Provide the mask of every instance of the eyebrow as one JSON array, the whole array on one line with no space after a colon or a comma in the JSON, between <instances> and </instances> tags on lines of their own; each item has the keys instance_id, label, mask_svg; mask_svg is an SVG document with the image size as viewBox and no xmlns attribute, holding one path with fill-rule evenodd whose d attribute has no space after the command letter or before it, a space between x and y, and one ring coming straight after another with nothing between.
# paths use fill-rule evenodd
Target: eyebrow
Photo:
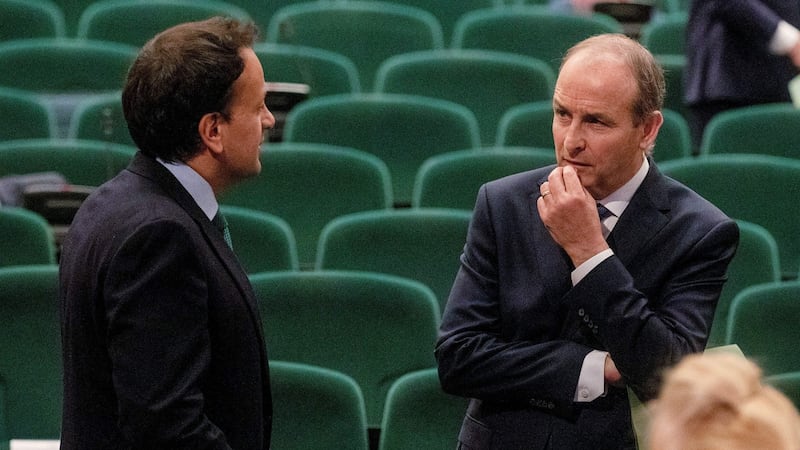
<instances>
[{"instance_id":1,"label":"eyebrow","mask_svg":"<svg viewBox=\"0 0 800 450\"><path fill-rule=\"evenodd\" d=\"M612 124L616 123L612 118L605 114L601 113L595 113L589 112L584 115L584 119L590 119L598 121L604 123L608 124ZM559 110L563 111L570 112L570 109L561 104L554 96L553 101L553 108L554 112Z\"/></svg>"}]
</instances>

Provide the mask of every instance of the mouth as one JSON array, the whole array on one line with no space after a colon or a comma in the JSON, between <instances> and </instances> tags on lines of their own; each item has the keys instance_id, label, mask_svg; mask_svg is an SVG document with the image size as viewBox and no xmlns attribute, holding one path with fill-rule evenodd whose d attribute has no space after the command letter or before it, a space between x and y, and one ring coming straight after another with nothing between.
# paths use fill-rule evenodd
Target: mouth
<instances>
[{"instance_id":1,"label":"mouth","mask_svg":"<svg viewBox=\"0 0 800 450\"><path fill-rule=\"evenodd\" d=\"M590 165L588 164L577 161L565 159L562 161L562 165L569 165L574 167L575 168L590 167Z\"/></svg>"}]
</instances>

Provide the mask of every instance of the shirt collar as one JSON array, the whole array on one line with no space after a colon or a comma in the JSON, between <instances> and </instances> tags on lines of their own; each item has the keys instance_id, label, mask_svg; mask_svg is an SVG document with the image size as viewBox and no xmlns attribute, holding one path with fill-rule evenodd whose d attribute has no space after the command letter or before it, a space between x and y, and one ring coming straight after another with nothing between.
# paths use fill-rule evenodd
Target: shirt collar
<instances>
[{"instance_id":1,"label":"shirt collar","mask_svg":"<svg viewBox=\"0 0 800 450\"><path fill-rule=\"evenodd\" d=\"M199 174L189 166L181 162L166 162L159 158L156 160L163 165L178 181L188 192L210 221L217 213L219 206L212 189L209 183Z\"/></svg>"},{"instance_id":2,"label":"shirt collar","mask_svg":"<svg viewBox=\"0 0 800 450\"><path fill-rule=\"evenodd\" d=\"M620 188L608 196L598 201L617 217L620 217L630 202L633 196L643 182L649 170L649 162L647 158L643 156L643 162L639 169L631 179Z\"/></svg>"}]
</instances>

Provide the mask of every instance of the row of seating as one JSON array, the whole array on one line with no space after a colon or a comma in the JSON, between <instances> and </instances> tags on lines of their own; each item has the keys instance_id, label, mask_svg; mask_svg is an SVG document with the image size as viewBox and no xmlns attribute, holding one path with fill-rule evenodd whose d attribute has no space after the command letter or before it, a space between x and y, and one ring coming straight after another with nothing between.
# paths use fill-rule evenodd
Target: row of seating
<instances>
[{"instance_id":1,"label":"row of seating","mask_svg":"<svg viewBox=\"0 0 800 450\"><path fill-rule=\"evenodd\" d=\"M263 173L232 188L220 198L223 204L247 208L275 215L284 219L295 234L300 264L307 267L315 262L318 237L326 224L337 217L362 211L391 209L399 198L411 198L410 206L417 208L451 208L471 210L479 185L500 176L554 163L553 150L524 147L475 148L446 151L422 160L409 170L409 197L400 197L393 192L391 179L396 176L379 157L361 150L316 143L286 142L266 147L262 152ZM800 267L800 246L794 228L799 210L793 206L800 187L800 160L774 156L750 154L717 154L697 158L689 157L658 163L661 170L696 190L733 217L762 225L771 232L779 245L782 270L786 276ZM70 141L24 141L9 142L0 145L0 175L53 171L60 172L73 184L98 185L121 170L131 158L134 149L117 145Z\"/></svg>"},{"instance_id":2,"label":"row of seating","mask_svg":"<svg viewBox=\"0 0 800 450\"><path fill-rule=\"evenodd\" d=\"M27 2L23 0L1 0L0 5L0 18L13 17L18 22L24 22L27 26L10 26L0 34L0 39L17 37L50 36L56 37L85 35L90 27L93 17L101 15L100 22L110 13L105 12L114 2L99 0L40 0L36 2ZM147 3L153 3L162 8L157 21L175 17L179 20L190 20L196 15L206 12L248 16L265 29L276 12L283 7L303 2L303 0L280 0L265 2L258 0L238 0L190 2L183 0L151 0ZM547 0L464 0L457 2L445 0L392 0L397 4L418 8L433 15L440 24L445 36L450 36L456 22L463 14L478 9L514 5L547 5ZM687 0L666 0L655 2L655 9L661 13L679 13L685 11ZM185 7L185 11L179 11L173 6ZM143 16L149 20L139 23L147 23L155 17ZM4 19L3 23L15 23Z\"/></svg>"},{"instance_id":3,"label":"row of seating","mask_svg":"<svg viewBox=\"0 0 800 450\"><path fill-rule=\"evenodd\" d=\"M319 272L277 272L252 275L251 281L258 298L271 360L276 407L274 448L366 448L367 430L391 429L396 421L419 420L424 413L416 408L411 417L402 412L403 393L410 386L400 380L406 373L422 378L428 392L437 392L438 381L430 370L435 367L433 350L440 313L438 304L432 291L420 282L376 273L323 271ZM61 358L57 295L58 267L53 264L0 269L0 393L0 443L8 438L31 439L58 438L61 412ZM396 440L395 445L382 448L401 448L400 443L420 436L390 433L385 439ZM355 402L350 415L343 416L334 412L345 402ZM304 369L281 361L309 365L326 369ZM429 427L434 425L423 421L414 426ZM346 442L359 443L351 447Z\"/></svg>"},{"instance_id":4,"label":"row of seating","mask_svg":"<svg viewBox=\"0 0 800 450\"><path fill-rule=\"evenodd\" d=\"M270 352L276 416L273 446L277 448L367 448L368 436L379 436L380 449L435 449L452 447L467 400L443 394L439 387L432 350L439 313L432 291L416 281L374 273L325 271L321 272L277 272L251 275L265 322L264 332ZM53 439L59 436L61 391L61 365L56 301L57 265L0 268L0 398L0 443L10 438L33 439ZM746 356L758 362L770 380L800 404L797 385L800 360L793 350L799 336L795 324L800 317L800 281L758 284L742 291L733 299L727 319L726 344L737 344Z\"/></svg>"}]
</instances>

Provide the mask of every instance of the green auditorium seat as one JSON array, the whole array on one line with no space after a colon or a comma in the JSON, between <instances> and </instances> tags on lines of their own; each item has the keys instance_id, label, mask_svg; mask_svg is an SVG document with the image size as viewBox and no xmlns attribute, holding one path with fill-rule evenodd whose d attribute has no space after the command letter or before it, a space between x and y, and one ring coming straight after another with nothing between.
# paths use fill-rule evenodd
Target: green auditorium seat
<instances>
[{"instance_id":1,"label":"green auditorium seat","mask_svg":"<svg viewBox=\"0 0 800 450\"><path fill-rule=\"evenodd\" d=\"M262 173L257 177L246 180L229 189L220 198L221 204L243 207L268 213L279 217L288 223L294 234L301 268L313 267L319 234L325 225L335 217L359 211L390 208L392 201L389 174L385 164L373 155L350 148L337 147L329 145L286 142L267 146L261 151Z\"/></svg>"},{"instance_id":2,"label":"green auditorium seat","mask_svg":"<svg viewBox=\"0 0 800 450\"><path fill-rule=\"evenodd\" d=\"M673 14L668 14L646 25L642 30L641 43L654 54L664 54L685 55L685 31L688 18L687 13L675 13Z\"/></svg>"},{"instance_id":3,"label":"green auditorium seat","mask_svg":"<svg viewBox=\"0 0 800 450\"><path fill-rule=\"evenodd\" d=\"M544 61L557 71L564 53L570 47L583 39L596 34L622 31L621 27L611 19L604 20L596 16L587 16L568 14L558 14L536 5L481 9L466 13L456 22L452 48L473 48L511 52L534 57Z\"/></svg>"},{"instance_id":4,"label":"green auditorium seat","mask_svg":"<svg viewBox=\"0 0 800 450\"><path fill-rule=\"evenodd\" d=\"M556 76L549 65L538 59L526 56L486 50L472 50L456 49L426 51L407 53L389 58L381 64L376 75L375 90L379 92L419 95L438 98L462 104L474 113L479 122L482 144L487 145L494 143L499 120L506 110L514 106L535 101L551 99Z\"/></svg>"},{"instance_id":5,"label":"green auditorium seat","mask_svg":"<svg viewBox=\"0 0 800 450\"><path fill-rule=\"evenodd\" d=\"M0 113L5 119L6 123L0 130L0 141L20 139L43 138L55 137L56 132L54 120L47 104L32 93L16 89L0 87Z\"/></svg>"},{"instance_id":6,"label":"green auditorium seat","mask_svg":"<svg viewBox=\"0 0 800 450\"><path fill-rule=\"evenodd\" d=\"M407 374L395 381L387 395L381 430L379 450L447 450L452 449L457 440L469 400L465 398L455 396L442 392L436 368L417 371Z\"/></svg>"},{"instance_id":7,"label":"green auditorium seat","mask_svg":"<svg viewBox=\"0 0 800 450\"><path fill-rule=\"evenodd\" d=\"M662 67L664 72L666 87L666 95L664 101L664 107L679 113L687 120L690 118L688 110L683 98L683 74L686 63L686 59L684 55L662 54L657 54L655 57ZM696 149L693 149L693 153L696 153Z\"/></svg>"},{"instance_id":8,"label":"green auditorium seat","mask_svg":"<svg viewBox=\"0 0 800 450\"><path fill-rule=\"evenodd\" d=\"M31 211L21 208L4 206L0 208L0 234L0 267L6 267L23 265L56 264L56 251L53 232L47 221L39 215Z\"/></svg>"},{"instance_id":9,"label":"green auditorium seat","mask_svg":"<svg viewBox=\"0 0 800 450\"><path fill-rule=\"evenodd\" d=\"M758 363L767 376L783 373L800 371L800 355L797 351L797 342L800 342L800 328L796 327L800 320L800 281L762 284L749 287L738 294L733 301L728 323L727 343L737 344L745 355Z\"/></svg>"},{"instance_id":10,"label":"green auditorium seat","mask_svg":"<svg viewBox=\"0 0 800 450\"><path fill-rule=\"evenodd\" d=\"M280 271L299 270L299 263L294 235L288 223L279 217L259 211L222 204L220 208L228 222L234 251L248 274L269 271Z\"/></svg>"},{"instance_id":11,"label":"green auditorium seat","mask_svg":"<svg viewBox=\"0 0 800 450\"><path fill-rule=\"evenodd\" d=\"M90 96L119 90L123 85L129 68L136 56L136 47L116 43L90 40L57 38L37 38L12 41L0 43L0 73L0 86L8 87L31 91L47 102L53 112L59 136L66 131L76 103L85 98Z\"/></svg>"},{"instance_id":12,"label":"green auditorium seat","mask_svg":"<svg viewBox=\"0 0 800 450\"><path fill-rule=\"evenodd\" d=\"M56 38L65 36L65 20L63 12L56 4L46 0L40 0L33 2L29 0L0 0L0 42L17 39L42 38Z\"/></svg>"},{"instance_id":13,"label":"green auditorium seat","mask_svg":"<svg viewBox=\"0 0 800 450\"><path fill-rule=\"evenodd\" d=\"M58 267L54 265L8 267L0 269L0 385L5 388L4 396L5 408L1 416L5 416L8 437L12 439L58 439L60 434L62 390L62 371L59 321L58 316Z\"/></svg>"},{"instance_id":14,"label":"green auditorium seat","mask_svg":"<svg viewBox=\"0 0 800 450\"><path fill-rule=\"evenodd\" d=\"M274 411L271 441L272 448L287 450L313 450L336 449L368 450L366 413L364 399L360 388L354 379L340 372L316 366L293 362L270 360L270 381Z\"/></svg>"},{"instance_id":15,"label":"green auditorium seat","mask_svg":"<svg viewBox=\"0 0 800 450\"><path fill-rule=\"evenodd\" d=\"M470 11L498 6L502 6L505 3L501 0L460 0L456 1L452 0L393 0L397 3L416 7L432 13L437 19L442 27L446 44L449 44L455 23L462 15Z\"/></svg>"},{"instance_id":16,"label":"green auditorium seat","mask_svg":"<svg viewBox=\"0 0 800 450\"><path fill-rule=\"evenodd\" d=\"M522 147L501 147L493 147L463 150L445 153L428 158L422 165L416 176L412 206L424 208L453 208L472 211L480 186L486 182L516 173L556 163L555 152L548 148Z\"/></svg>"},{"instance_id":17,"label":"green auditorium seat","mask_svg":"<svg viewBox=\"0 0 800 450\"><path fill-rule=\"evenodd\" d=\"M791 158L800 161L800 111L789 102L747 106L726 111L714 116L706 127L700 149L701 155L741 153L763 154Z\"/></svg>"},{"instance_id":18,"label":"green auditorium seat","mask_svg":"<svg viewBox=\"0 0 800 450\"><path fill-rule=\"evenodd\" d=\"M335 94L356 93L361 91L361 83L356 65L347 57L341 54L319 48L287 44L260 43L255 45L254 50L262 64L266 79L270 82L286 82L307 84L310 88L309 97L316 97Z\"/></svg>"},{"instance_id":19,"label":"green auditorium seat","mask_svg":"<svg viewBox=\"0 0 800 450\"><path fill-rule=\"evenodd\" d=\"M391 274L416 280L431 288L437 297L440 309L443 309L459 267L459 258L463 250L471 216L471 211L444 209L417 208L411 209L361 212L338 217L325 226L320 235L316 266L316 270L346 270L369 271Z\"/></svg>"},{"instance_id":20,"label":"green auditorium seat","mask_svg":"<svg viewBox=\"0 0 800 450\"><path fill-rule=\"evenodd\" d=\"M77 103L70 120L67 137L71 139L90 140L120 144L135 147L136 145L128 132L127 123L122 112L121 92L103 94L85 99Z\"/></svg>"},{"instance_id":21,"label":"green auditorium seat","mask_svg":"<svg viewBox=\"0 0 800 450\"><path fill-rule=\"evenodd\" d=\"M800 220L800 210L797 206L797 200L800 196L800 161L776 156L745 154L720 154L664 162L659 166L665 174L687 185L712 202L732 218L753 222L766 228L777 242L780 258L780 265L783 278L796 278L800 260L800 242L797 238L797 224Z\"/></svg>"},{"instance_id":22,"label":"green auditorium seat","mask_svg":"<svg viewBox=\"0 0 800 450\"><path fill-rule=\"evenodd\" d=\"M429 288L415 281L389 275L363 272L301 271L297 272L276 272L251 275L250 279L258 299L261 316L265 318L264 331L271 359L310 364L341 372L353 378L363 393L366 406L367 426L375 431L380 427L387 392L394 381L405 373L435 367L433 348L440 316L435 296Z\"/></svg>"},{"instance_id":23,"label":"green auditorium seat","mask_svg":"<svg viewBox=\"0 0 800 450\"><path fill-rule=\"evenodd\" d=\"M499 120L498 125L496 146L525 146L543 148L554 148L552 129L553 115L554 115L552 101L546 100L517 105L508 109Z\"/></svg>"},{"instance_id":24,"label":"green auditorium seat","mask_svg":"<svg viewBox=\"0 0 800 450\"><path fill-rule=\"evenodd\" d=\"M444 100L420 96L393 94L362 94L329 96L303 101L289 112L283 139L288 142L311 142L350 147L375 155L387 165L391 176L393 196L397 205L410 205L415 174L425 159L439 153L479 146L479 127L474 114L465 106Z\"/></svg>"},{"instance_id":25,"label":"green auditorium seat","mask_svg":"<svg viewBox=\"0 0 800 450\"><path fill-rule=\"evenodd\" d=\"M80 17L77 32L78 38L117 42L139 47L158 33L174 25L185 22L202 20L215 16L227 16L245 20L250 19L249 14L244 10L229 3L213 0L192 1L188 0L149 0L145 2L122 0L98 0L87 7Z\"/></svg>"},{"instance_id":26,"label":"green auditorium seat","mask_svg":"<svg viewBox=\"0 0 800 450\"><path fill-rule=\"evenodd\" d=\"M11 141L0 143L0 176L27 174L41 172L57 172L64 176L69 183L87 186L98 186L114 176L128 165L135 152L134 148L118 144L79 140L40 140L36 139Z\"/></svg>"},{"instance_id":27,"label":"green auditorium seat","mask_svg":"<svg viewBox=\"0 0 800 450\"><path fill-rule=\"evenodd\" d=\"M796 371L769 376L765 378L766 383L772 386L781 392L789 398L795 406L796 408L800 409L800 371Z\"/></svg>"},{"instance_id":28,"label":"green auditorium seat","mask_svg":"<svg viewBox=\"0 0 800 450\"><path fill-rule=\"evenodd\" d=\"M444 48L444 41L441 25L431 13L414 7L388 2L351 0L347 1L328 1L306 2L288 5L275 12L267 28L267 42L294 44L322 48L345 55L355 63L359 71L359 77L366 90L371 90L376 71L381 62L392 55L413 51Z\"/></svg>"},{"instance_id":29,"label":"green auditorium seat","mask_svg":"<svg viewBox=\"0 0 800 450\"><path fill-rule=\"evenodd\" d=\"M707 345L708 348L725 345L727 333L728 319L733 299L740 292L746 288L753 285L780 281L781 275L778 248L777 244L771 234L762 226L749 222L738 220L740 239L736 254L730 264L727 273L728 279L725 284L716 308L715 314Z\"/></svg>"}]
</instances>

